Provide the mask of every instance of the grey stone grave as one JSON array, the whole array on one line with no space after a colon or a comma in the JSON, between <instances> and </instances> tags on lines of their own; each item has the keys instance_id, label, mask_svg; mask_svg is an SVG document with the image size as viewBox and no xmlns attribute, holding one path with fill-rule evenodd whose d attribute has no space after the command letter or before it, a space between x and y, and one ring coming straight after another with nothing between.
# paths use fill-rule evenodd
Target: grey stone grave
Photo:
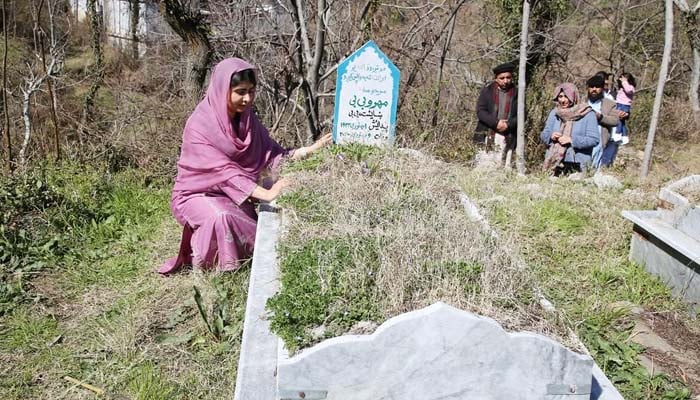
<instances>
[{"instance_id":1,"label":"grey stone grave","mask_svg":"<svg viewBox=\"0 0 700 400\"><path fill-rule=\"evenodd\" d=\"M688 302L692 313L700 313L700 175L692 175L675 182L661 189L659 195L659 206L657 210L623 211L622 216L634 223L630 249L630 260L645 267L648 272L657 276L671 288L672 293Z\"/></svg>"},{"instance_id":2,"label":"grey stone grave","mask_svg":"<svg viewBox=\"0 0 700 400\"><path fill-rule=\"evenodd\" d=\"M272 210L260 212L251 275L234 400L289 400L293 399L366 400L510 399L572 399L623 400L621 396L590 357L572 352L557 342L537 334L525 332L507 333L493 320L437 303L426 308L397 316L385 322L372 335L349 335L327 340L290 358L280 339L270 332L264 304L279 288L279 273L276 249L281 217Z\"/></svg>"}]
</instances>

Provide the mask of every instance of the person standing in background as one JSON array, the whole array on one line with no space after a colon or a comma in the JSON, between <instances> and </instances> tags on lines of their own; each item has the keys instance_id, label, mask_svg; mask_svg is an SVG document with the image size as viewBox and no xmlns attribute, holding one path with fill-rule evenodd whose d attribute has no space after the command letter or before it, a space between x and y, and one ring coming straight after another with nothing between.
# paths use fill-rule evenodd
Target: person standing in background
<instances>
[{"instance_id":1,"label":"person standing in background","mask_svg":"<svg viewBox=\"0 0 700 400\"><path fill-rule=\"evenodd\" d=\"M495 152L500 155L500 163L509 166L510 162L510 155L515 147L516 141L517 117L517 94L513 80L513 72L516 66L511 63L505 63L493 68L494 77L493 81L484 87L481 91L477 101L476 108L478 121L473 140L479 145L485 147L485 152Z\"/></svg>"}]
</instances>

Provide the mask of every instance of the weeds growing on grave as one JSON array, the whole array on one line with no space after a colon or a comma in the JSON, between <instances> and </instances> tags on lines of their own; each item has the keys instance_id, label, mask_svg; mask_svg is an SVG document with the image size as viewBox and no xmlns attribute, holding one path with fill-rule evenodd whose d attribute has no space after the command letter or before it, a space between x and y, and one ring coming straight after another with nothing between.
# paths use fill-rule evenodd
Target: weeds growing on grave
<instances>
[{"instance_id":1,"label":"weeds growing on grave","mask_svg":"<svg viewBox=\"0 0 700 400\"><path fill-rule=\"evenodd\" d=\"M447 164L374 147L351 145L333 147L315 155L307 164L292 166L297 189L283 196L279 202L283 206L286 231L280 242L281 291L268 302L268 308L274 312L271 322L273 330L283 338L291 351L308 346L324 338L352 331L354 326L363 321L382 322L392 316L441 301L494 318L510 329L525 329L547 334L570 344L565 330L560 330L555 322L550 322L533 300L531 275L515 261L501 243L482 233L478 226L467 218L459 201L454 167Z\"/></svg>"},{"instance_id":2,"label":"weeds growing on grave","mask_svg":"<svg viewBox=\"0 0 700 400\"><path fill-rule=\"evenodd\" d=\"M514 234L513 251L520 252L535 275L546 296L561 310L602 369L627 399L690 399L690 391L680 382L664 375L650 376L637 360L643 349L629 341L634 318L626 311L613 306L622 301L641 306L650 311L662 310L683 312L684 306L670 297L669 290L640 267L629 262L627 258L631 226L622 219L619 212L624 209L653 209L653 199L638 191L601 190L585 182L573 182L565 178L551 179L541 176L513 177L501 172L492 172L486 177L475 171L464 175L460 182L467 194L476 201L499 231Z\"/></svg>"}]
</instances>

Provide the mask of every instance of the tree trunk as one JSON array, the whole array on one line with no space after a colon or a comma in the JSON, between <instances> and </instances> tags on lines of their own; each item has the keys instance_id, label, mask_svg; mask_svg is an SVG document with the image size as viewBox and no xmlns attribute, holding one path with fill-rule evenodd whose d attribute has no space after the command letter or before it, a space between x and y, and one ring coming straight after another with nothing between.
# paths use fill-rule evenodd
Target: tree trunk
<instances>
[{"instance_id":1,"label":"tree trunk","mask_svg":"<svg viewBox=\"0 0 700 400\"><path fill-rule=\"evenodd\" d=\"M43 31L40 37L40 42L42 61L43 71L47 78L47 85L49 93L51 105L51 114L54 130L54 148L55 158L57 161L61 159L60 138L56 108L56 98L52 83L53 77L53 71L49 71L46 64L46 52ZM54 7L51 1L49 0L48 5L49 20L51 36L51 49L55 49L56 43L54 32L54 21L53 17L54 11ZM36 20L40 22L40 13Z\"/></svg>"},{"instance_id":2,"label":"tree trunk","mask_svg":"<svg viewBox=\"0 0 700 400\"><path fill-rule=\"evenodd\" d=\"M368 0L362 14L361 21L360 25L361 25L362 38L364 39L364 43L372 39L372 21L377 10L380 4L378 0Z\"/></svg>"},{"instance_id":3,"label":"tree trunk","mask_svg":"<svg viewBox=\"0 0 700 400\"><path fill-rule=\"evenodd\" d=\"M24 123L25 129L24 135L24 139L19 152L18 157L19 159L20 173L23 171L26 165L26 150L28 146L30 140L31 134L31 125L30 104L32 92L28 91L23 93L22 110L22 115Z\"/></svg>"},{"instance_id":4,"label":"tree trunk","mask_svg":"<svg viewBox=\"0 0 700 400\"><path fill-rule=\"evenodd\" d=\"M689 8L683 13L688 37L692 51L692 60L691 77L688 92L689 99L694 115L696 122L700 123L700 101L698 97L698 91L700 88L700 26L697 25L700 24L700 0L698 2L694 9Z\"/></svg>"},{"instance_id":5,"label":"tree trunk","mask_svg":"<svg viewBox=\"0 0 700 400\"><path fill-rule=\"evenodd\" d=\"M431 124L433 128L437 126L440 102L440 95L442 87L442 81L444 66L448 50L451 42L455 27L456 21L456 13L451 15L451 22L447 38L446 39L441 53L439 67L438 79L436 87L434 105L435 103Z\"/></svg>"},{"instance_id":6,"label":"tree trunk","mask_svg":"<svg viewBox=\"0 0 700 400\"><path fill-rule=\"evenodd\" d=\"M517 115L517 134L516 163L518 174L525 174L525 99L526 79L525 79L527 63L527 55L528 33L529 24L530 4L529 0L524 0L523 5L523 10L521 27L520 42L519 68L518 77L518 92Z\"/></svg>"},{"instance_id":7,"label":"tree trunk","mask_svg":"<svg viewBox=\"0 0 700 400\"><path fill-rule=\"evenodd\" d=\"M700 101L698 92L700 88L700 47L695 47L693 50L693 61L691 73L691 79L689 87L689 98L696 122L700 125Z\"/></svg>"},{"instance_id":8,"label":"tree trunk","mask_svg":"<svg viewBox=\"0 0 700 400\"><path fill-rule=\"evenodd\" d=\"M8 32L6 20L7 1L3 0L2 3L3 38L4 42L3 63L3 74L2 78L3 82L2 94L3 104L4 122L3 137L5 153L4 162L6 171L9 173L13 173L13 158L12 153L10 125L7 92L7 64L8 42Z\"/></svg>"},{"instance_id":9,"label":"tree trunk","mask_svg":"<svg viewBox=\"0 0 700 400\"><path fill-rule=\"evenodd\" d=\"M129 0L130 20L130 25L131 47L131 56L134 61L137 61L139 57L139 43L138 28L140 17L140 0Z\"/></svg>"},{"instance_id":10,"label":"tree trunk","mask_svg":"<svg viewBox=\"0 0 700 400\"><path fill-rule=\"evenodd\" d=\"M697 3L692 9L686 0L674 0L674 2L682 12L685 29L690 44L692 55L691 77L688 90L688 97L696 122L700 124L700 101L698 97L698 91L700 87L700 0Z\"/></svg>"},{"instance_id":11,"label":"tree trunk","mask_svg":"<svg viewBox=\"0 0 700 400\"><path fill-rule=\"evenodd\" d=\"M665 37L663 54L655 97L650 125L648 133L642 165L640 177L643 181L647 177L650 167L655 134L658 123L659 115L664 93L664 88L667 77L670 60L673 41L673 0L665 0Z\"/></svg>"},{"instance_id":12,"label":"tree trunk","mask_svg":"<svg viewBox=\"0 0 700 400\"><path fill-rule=\"evenodd\" d=\"M208 31L209 29L203 15L199 13L193 13L179 0L162 0L159 9L161 15L172 29L176 32L189 48L191 55L191 70L187 80L187 91L196 98L200 97L213 55L213 50L209 38Z\"/></svg>"},{"instance_id":13,"label":"tree trunk","mask_svg":"<svg viewBox=\"0 0 700 400\"><path fill-rule=\"evenodd\" d=\"M101 39L102 25L101 16L97 11L97 0L87 0L87 10L90 21L92 48L95 61L92 84L85 98L82 118L81 123L81 134L87 131L87 125L92 119L94 104L97 93L103 82L105 73L103 55L101 44Z\"/></svg>"},{"instance_id":14,"label":"tree trunk","mask_svg":"<svg viewBox=\"0 0 700 400\"><path fill-rule=\"evenodd\" d=\"M306 142L311 143L319 138L322 130L319 116L318 93L320 82L320 67L323 59L325 40L325 21L327 9L326 0L317 0L316 28L313 53L309 40L306 17L304 11L304 2L300 0L295 0L293 4L293 17L296 28L297 46L297 61L300 78L300 86L304 94L304 107L307 119L307 135Z\"/></svg>"}]
</instances>

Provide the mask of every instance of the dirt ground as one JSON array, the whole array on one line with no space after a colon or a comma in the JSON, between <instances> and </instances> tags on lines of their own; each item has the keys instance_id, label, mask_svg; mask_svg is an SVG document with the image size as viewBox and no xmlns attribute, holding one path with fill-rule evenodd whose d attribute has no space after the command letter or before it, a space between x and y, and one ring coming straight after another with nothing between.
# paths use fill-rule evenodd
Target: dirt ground
<instances>
[{"instance_id":1,"label":"dirt ground","mask_svg":"<svg viewBox=\"0 0 700 400\"><path fill-rule=\"evenodd\" d=\"M665 373L685 383L690 389L696 399L700 399L700 326L689 327L676 313L653 313L644 311L638 318L634 333L631 339L645 347L644 355L651 363L644 363L651 373Z\"/></svg>"}]
</instances>

